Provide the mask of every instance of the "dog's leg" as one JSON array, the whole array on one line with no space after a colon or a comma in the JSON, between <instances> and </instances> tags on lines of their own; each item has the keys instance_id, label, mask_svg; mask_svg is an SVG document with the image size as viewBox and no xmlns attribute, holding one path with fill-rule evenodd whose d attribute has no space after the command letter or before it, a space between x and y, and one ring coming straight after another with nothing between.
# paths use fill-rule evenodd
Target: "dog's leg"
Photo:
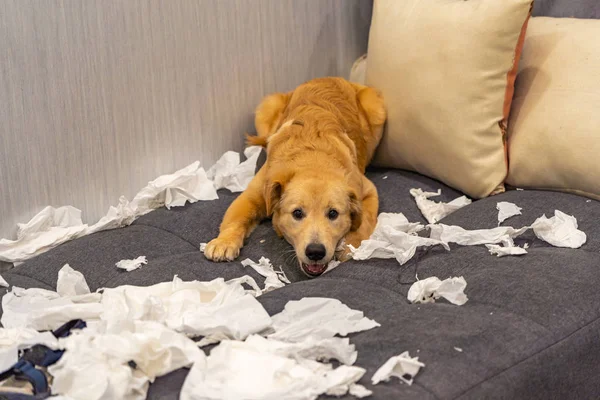
<instances>
[{"instance_id":1,"label":"dog's leg","mask_svg":"<svg viewBox=\"0 0 600 400\"><path fill-rule=\"evenodd\" d=\"M349 244L357 248L358 248L363 240L368 240L374 230L377 223L378 209L379 202L377 190L373 183L370 180L363 176L362 218L361 226L356 230L348 233L345 238L345 245ZM350 250L346 247L339 259L342 261L347 261L350 257Z\"/></svg>"},{"instance_id":2,"label":"dog's leg","mask_svg":"<svg viewBox=\"0 0 600 400\"><path fill-rule=\"evenodd\" d=\"M220 231L219 236L208 243L205 249L204 253L207 258L213 261L233 261L239 254L241 248L243 247L244 239L249 236L260 221L266 217L266 209L263 191L265 183L265 168L262 168L253 179L246 190L231 204L226 213L220 226Z\"/></svg>"}]
</instances>

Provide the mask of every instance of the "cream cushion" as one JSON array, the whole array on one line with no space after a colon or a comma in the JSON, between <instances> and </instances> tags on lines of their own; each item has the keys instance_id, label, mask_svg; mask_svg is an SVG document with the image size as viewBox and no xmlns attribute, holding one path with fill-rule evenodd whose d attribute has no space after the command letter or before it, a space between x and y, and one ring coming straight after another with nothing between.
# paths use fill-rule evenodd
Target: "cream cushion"
<instances>
[{"instance_id":1,"label":"cream cushion","mask_svg":"<svg viewBox=\"0 0 600 400\"><path fill-rule=\"evenodd\" d=\"M367 84L381 90L386 103L388 119L382 140L374 160L375 165L413 170L441 181L473 197L481 198L504 190L503 183L507 173L507 168L504 144L507 120L520 50L532 6L532 0L375 0L368 49Z\"/></svg>"},{"instance_id":2,"label":"cream cushion","mask_svg":"<svg viewBox=\"0 0 600 400\"><path fill-rule=\"evenodd\" d=\"M509 127L509 153L510 165L507 183L519 187L569 191L600 199L600 20L561 19L537 17L531 19L517 81Z\"/></svg>"}]
</instances>

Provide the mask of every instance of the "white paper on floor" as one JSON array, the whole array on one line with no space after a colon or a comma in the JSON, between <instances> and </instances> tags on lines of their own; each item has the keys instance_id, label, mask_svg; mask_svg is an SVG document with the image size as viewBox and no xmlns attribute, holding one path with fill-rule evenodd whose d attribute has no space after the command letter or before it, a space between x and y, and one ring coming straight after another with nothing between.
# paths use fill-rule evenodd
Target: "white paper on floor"
<instances>
[{"instance_id":1,"label":"white paper on floor","mask_svg":"<svg viewBox=\"0 0 600 400\"><path fill-rule=\"evenodd\" d=\"M418 357L410 357L409 352L407 351L397 356L394 356L387 360L375 373L372 378L372 383L375 385L383 381L387 381L392 377L396 377L409 385L412 385L414 376L419 372L420 368L425 367L423 363L418 361Z\"/></svg>"},{"instance_id":2,"label":"white paper on floor","mask_svg":"<svg viewBox=\"0 0 600 400\"><path fill-rule=\"evenodd\" d=\"M452 226L441 224L427 225L430 229L430 238L447 243L455 243L466 246L472 245L493 244L505 242L517 237L526 231L528 227L517 229L510 227L498 227L490 229L468 230L458 226Z\"/></svg>"},{"instance_id":3,"label":"white paper on floor","mask_svg":"<svg viewBox=\"0 0 600 400\"><path fill-rule=\"evenodd\" d=\"M197 359L186 378L180 396L180 400L211 399L234 399L243 398L256 400L267 399L288 399L305 400L314 399L321 394L343 395L363 376L365 370L359 367L343 365L333 370L332 365L301 358L289 358L267 350L253 342L227 341L222 342L212 350L209 356Z\"/></svg>"},{"instance_id":4,"label":"white paper on floor","mask_svg":"<svg viewBox=\"0 0 600 400\"><path fill-rule=\"evenodd\" d=\"M448 245L442 241L418 236L417 233L425 228L422 224L416 223L410 223L402 213L381 213L378 217L378 221L372 236L367 240L363 240L359 247L355 248L349 245L352 254L352 258L356 260L364 260L372 258L381 258L385 259L394 258L402 265L411 259L414 255L418 247L424 247L440 245L449 250Z\"/></svg>"},{"instance_id":5,"label":"white paper on floor","mask_svg":"<svg viewBox=\"0 0 600 400\"><path fill-rule=\"evenodd\" d=\"M494 244L487 244L485 245L490 253L490 254L495 255L498 257L511 256L515 256L527 254L528 245L526 244L522 247L511 245L506 246L506 245L502 246Z\"/></svg>"},{"instance_id":6,"label":"white paper on floor","mask_svg":"<svg viewBox=\"0 0 600 400\"><path fill-rule=\"evenodd\" d=\"M120 261L116 263L116 267L122 269L126 270L128 272L135 270L139 268L143 265L147 264L147 261L146 256L140 256L134 259L125 259Z\"/></svg>"},{"instance_id":7,"label":"white paper on floor","mask_svg":"<svg viewBox=\"0 0 600 400\"><path fill-rule=\"evenodd\" d=\"M407 298L411 303L430 303L434 302L441 297L453 304L458 305L463 305L469 300L464 292L467 285L466 280L462 277L447 278L443 281L436 277L431 277L421 280L419 280L412 284L408 291Z\"/></svg>"},{"instance_id":8,"label":"white paper on floor","mask_svg":"<svg viewBox=\"0 0 600 400\"><path fill-rule=\"evenodd\" d=\"M513 203L509 202L497 202L496 208L498 211L498 226L507 219L517 215L521 215L522 208Z\"/></svg>"},{"instance_id":9,"label":"white paper on floor","mask_svg":"<svg viewBox=\"0 0 600 400\"><path fill-rule=\"evenodd\" d=\"M128 328L115 332L86 329L76 332L64 339L59 339L59 347L66 350L58 362L47 369L53 377L52 392L70 396L76 399L145 399L149 382L158 377L183 367L190 366L193 361L203 354L192 340L156 322L150 321L134 321ZM135 362L135 369L129 365L130 361Z\"/></svg>"},{"instance_id":10,"label":"white paper on floor","mask_svg":"<svg viewBox=\"0 0 600 400\"><path fill-rule=\"evenodd\" d=\"M213 200L218 198L216 188L226 187L234 191L244 190L253 176L261 149L258 145L245 149L246 160L240 164L238 155L236 160L232 159L232 152L226 153L219 162L209 170L216 181L210 180L198 161L172 174L163 175L150 182L134 196L133 201L128 201L124 196L120 197L118 205L110 207L106 215L93 225L84 224L81 218L81 210L71 206L65 206L56 208L48 206L41 211L26 224L18 223L16 240L0 239L0 260L17 264L33 257L70 240L104 230L113 229L129 225L136 219L161 206L171 207L182 206L187 202L192 203L201 200Z\"/></svg>"},{"instance_id":11,"label":"white paper on floor","mask_svg":"<svg viewBox=\"0 0 600 400\"><path fill-rule=\"evenodd\" d=\"M249 266L265 278L265 288L261 291L265 293L274 289L280 288L290 283L283 270L275 271L269 259L262 256L258 263L257 263L248 258L240 262L245 267Z\"/></svg>"},{"instance_id":12,"label":"white paper on floor","mask_svg":"<svg viewBox=\"0 0 600 400\"><path fill-rule=\"evenodd\" d=\"M582 231L578 229L577 219L558 210L555 210L555 215L549 219L544 215L536 220L531 226L535 234L539 239L543 240L556 247L579 248L586 242L587 238L586 234Z\"/></svg>"},{"instance_id":13,"label":"white paper on floor","mask_svg":"<svg viewBox=\"0 0 600 400\"><path fill-rule=\"evenodd\" d=\"M272 332L266 337L287 342L300 342L308 338L321 339L331 338L336 335L345 336L350 333L368 330L380 326L377 322L364 316L363 312L351 309L336 299L311 297L307 297L297 301L289 301L285 306L283 311L272 317Z\"/></svg>"},{"instance_id":14,"label":"white paper on floor","mask_svg":"<svg viewBox=\"0 0 600 400\"><path fill-rule=\"evenodd\" d=\"M410 189L410 193L414 198L419 209L427 221L431 224L436 223L446 216L467 205L471 204L472 201L465 196L462 196L455 199L448 203L440 202L436 202L429 199L432 197L441 196L441 188L436 192L425 192L419 188Z\"/></svg>"}]
</instances>

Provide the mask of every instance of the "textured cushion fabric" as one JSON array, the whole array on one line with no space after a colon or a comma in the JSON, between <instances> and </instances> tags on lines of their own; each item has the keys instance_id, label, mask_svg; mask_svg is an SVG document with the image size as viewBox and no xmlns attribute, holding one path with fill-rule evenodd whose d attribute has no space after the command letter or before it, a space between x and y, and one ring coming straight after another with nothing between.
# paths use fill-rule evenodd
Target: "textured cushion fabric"
<instances>
[{"instance_id":1,"label":"textured cushion fabric","mask_svg":"<svg viewBox=\"0 0 600 400\"><path fill-rule=\"evenodd\" d=\"M486 0L468 1L410 0L406 1L376 0L374 6L369 42L366 83L380 89L386 101L388 118L382 141L375 156L374 165L412 170L436 178L478 199L502 191L507 171L504 141L517 63L533 0Z\"/></svg>"},{"instance_id":2,"label":"textured cushion fabric","mask_svg":"<svg viewBox=\"0 0 600 400\"><path fill-rule=\"evenodd\" d=\"M356 364L368 370L361 382L374 391L373 399L539 399L557 398L566 399L598 398L600 394L600 363L599 317L600 251L600 203L573 194L527 190L513 191L477 201L441 221L471 229L497 227L496 201L511 201L523 208L523 214L508 220L503 224L518 227L529 224L543 213L550 215L556 208L577 217L581 229L587 233L588 241L580 250L554 248L528 233L518 239L517 244L530 243L529 255L499 258L489 254L484 246L470 247L452 246L450 253L440 248L418 251L415 258L401 267L393 260L351 261L316 279L308 280L301 275L295 262L284 253L292 248L274 234L268 222L262 224L250 238L238 261L220 264L208 262L198 250L196 245L214 238L223 213L235 195L221 190L219 200L194 204L170 210L160 209L141 218L131 227L99 233L64 244L23 264L4 276L10 284L28 287L55 288L58 269L66 262L85 275L92 289L125 284L148 285L172 279L175 273L185 280L206 280L221 276L227 279L250 273L261 284L263 279L250 269L244 269L239 261L247 256L255 260L264 255L283 267L294 283L258 298L271 315L282 310L287 301L309 296L321 296L337 298L382 323L380 328L351 335L351 341L356 344L359 356ZM380 192L382 212L403 212L410 221L425 222L408 191L414 187L429 191L442 190L441 200L449 201L461 194L436 181L411 172L377 169L368 173ZM468 284L466 291L470 301L459 307L441 301L431 304L410 304L405 300L408 289L415 279L415 273L419 278L464 276ZM396 381L370 386L370 377L386 359L407 350L426 364L411 387ZM188 370L183 369L156 380L150 387L148 399L176 399ZM114 265L117 260L147 255L148 264L132 272L119 271Z\"/></svg>"},{"instance_id":3,"label":"textured cushion fabric","mask_svg":"<svg viewBox=\"0 0 600 400\"><path fill-rule=\"evenodd\" d=\"M506 182L515 186L569 191L600 199L600 164L597 159L600 152L600 71L600 21L565 18L536 17L531 19L519 71L509 126L509 172Z\"/></svg>"},{"instance_id":4,"label":"textured cushion fabric","mask_svg":"<svg viewBox=\"0 0 600 400\"><path fill-rule=\"evenodd\" d=\"M535 0L534 4L533 15L536 16L565 17L591 19L600 19L600 2L597 0Z\"/></svg>"}]
</instances>

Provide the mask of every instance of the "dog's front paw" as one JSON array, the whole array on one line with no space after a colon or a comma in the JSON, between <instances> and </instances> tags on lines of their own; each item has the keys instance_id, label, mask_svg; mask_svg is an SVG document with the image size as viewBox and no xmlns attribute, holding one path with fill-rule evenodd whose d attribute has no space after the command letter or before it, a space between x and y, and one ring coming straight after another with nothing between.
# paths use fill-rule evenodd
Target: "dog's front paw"
<instances>
[{"instance_id":1,"label":"dog's front paw","mask_svg":"<svg viewBox=\"0 0 600 400\"><path fill-rule=\"evenodd\" d=\"M232 261L237 258L240 252L241 246L238 241L225 238L216 238L209 242L204 249L204 253L207 259L217 262Z\"/></svg>"}]
</instances>

